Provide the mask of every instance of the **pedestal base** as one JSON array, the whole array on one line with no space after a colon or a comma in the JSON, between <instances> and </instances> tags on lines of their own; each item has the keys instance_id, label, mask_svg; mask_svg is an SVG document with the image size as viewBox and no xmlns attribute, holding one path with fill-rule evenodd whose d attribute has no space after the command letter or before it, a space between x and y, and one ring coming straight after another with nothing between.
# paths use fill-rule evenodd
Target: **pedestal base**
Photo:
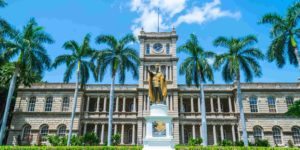
<instances>
[{"instance_id":1,"label":"pedestal base","mask_svg":"<svg viewBox=\"0 0 300 150\"><path fill-rule=\"evenodd\" d=\"M159 138L157 137L153 138L154 137L150 138L145 138L144 141L144 145L143 150L175 150L174 146L173 137L163 137Z\"/></svg>"},{"instance_id":2,"label":"pedestal base","mask_svg":"<svg viewBox=\"0 0 300 150\"><path fill-rule=\"evenodd\" d=\"M143 141L144 145L144 146L143 150L174 150L174 145L172 133L173 132L172 121L172 117L168 115L168 110L167 105L159 104L155 104L150 107L150 115L145 117L146 123L146 135Z\"/></svg>"}]
</instances>

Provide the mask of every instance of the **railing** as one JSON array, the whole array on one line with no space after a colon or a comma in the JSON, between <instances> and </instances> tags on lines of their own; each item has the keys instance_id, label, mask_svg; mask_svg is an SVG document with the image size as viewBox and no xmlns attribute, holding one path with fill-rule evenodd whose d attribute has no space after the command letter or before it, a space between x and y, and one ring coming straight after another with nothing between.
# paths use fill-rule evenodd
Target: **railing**
<instances>
[{"instance_id":1,"label":"railing","mask_svg":"<svg viewBox=\"0 0 300 150\"><path fill-rule=\"evenodd\" d=\"M108 112L84 112L84 118L88 119L89 118L107 118L108 116ZM113 114L113 118L136 118L137 116L137 112L114 112Z\"/></svg>"},{"instance_id":2,"label":"railing","mask_svg":"<svg viewBox=\"0 0 300 150\"><path fill-rule=\"evenodd\" d=\"M206 112L206 118L211 119L233 119L237 117L235 117L236 113L232 112L223 112L219 113L215 112ZM197 112L180 112L179 115L181 118L194 119L200 119L201 117L201 113Z\"/></svg>"}]
</instances>

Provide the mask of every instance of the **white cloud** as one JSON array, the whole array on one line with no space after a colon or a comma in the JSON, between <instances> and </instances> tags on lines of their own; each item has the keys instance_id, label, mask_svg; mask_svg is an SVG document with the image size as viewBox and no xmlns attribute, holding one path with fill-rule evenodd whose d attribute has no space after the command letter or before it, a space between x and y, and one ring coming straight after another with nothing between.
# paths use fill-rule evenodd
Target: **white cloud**
<instances>
[{"instance_id":1,"label":"white cloud","mask_svg":"<svg viewBox=\"0 0 300 150\"><path fill-rule=\"evenodd\" d=\"M134 20L134 23L131 28L136 36L143 27L145 29L144 30L149 32L152 31L157 31L158 25L158 17L159 19L159 29L161 30L165 30L170 28L170 23L168 23L168 19L169 20L175 15L181 12L182 12L185 7L186 0L148 0L150 1L142 0L132 0L130 5L131 9L131 11L137 12L140 16ZM158 8L159 10L159 17L158 14Z\"/></svg>"},{"instance_id":2,"label":"white cloud","mask_svg":"<svg viewBox=\"0 0 300 150\"><path fill-rule=\"evenodd\" d=\"M227 10L223 10L220 8L221 2L220 0L214 0L210 2L205 3L202 7L197 6L193 6L189 9L187 3L188 0L131 0L130 7L132 11L138 13L139 17L135 19L131 28L136 36L143 27L146 32L152 32L157 31L158 23L158 8L159 10L159 26L161 31L169 29L173 26L178 26L183 23L191 24L192 23L202 24L203 23L211 20L215 20L222 17L228 17L238 19L241 15L239 11L234 12Z\"/></svg>"},{"instance_id":3,"label":"white cloud","mask_svg":"<svg viewBox=\"0 0 300 150\"><path fill-rule=\"evenodd\" d=\"M215 20L222 17L228 17L232 18L239 19L241 16L240 12L232 12L228 10L221 10L220 5L221 5L221 1L219 0L214 0L213 2L207 3L202 7L196 7L198 6L193 7L191 11L181 16L180 15L174 25L177 26L183 23L187 23L189 24L194 23L201 24L207 21L214 20Z\"/></svg>"}]
</instances>

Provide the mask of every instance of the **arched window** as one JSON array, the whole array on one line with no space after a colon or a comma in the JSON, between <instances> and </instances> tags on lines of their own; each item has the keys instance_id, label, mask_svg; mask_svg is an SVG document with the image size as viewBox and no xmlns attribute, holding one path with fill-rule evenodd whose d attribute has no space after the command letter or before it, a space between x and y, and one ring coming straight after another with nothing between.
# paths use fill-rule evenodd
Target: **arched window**
<instances>
[{"instance_id":1,"label":"arched window","mask_svg":"<svg viewBox=\"0 0 300 150\"><path fill-rule=\"evenodd\" d=\"M268 102L269 112L276 112L276 102L274 97L268 97Z\"/></svg>"},{"instance_id":2,"label":"arched window","mask_svg":"<svg viewBox=\"0 0 300 150\"><path fill-rule=\"evenodd\" d=\"M166 45L166 54L169 54L170 52L170 44L168 42Z\"/></svg>"},{"instance_id":3,"label":"arched window","mask_svg":"<svg viewBox=\"0 0 300 150\"><path fill-rule=\"evenodd\" d=\"M49 132L49 126L47 125L41 125L40 130L40 135L42 139L42 141L46 141L47 140L47 136Z\"/></svg>"},{"instance_id":4,"label":"arched window","mask_svg":"<svg viewBox=\"0 0 300 150\"><path fill-rule=\"evenodd\" d=\"M150 44L146 44L146 54L150 54Z\"/></svg>"},{"instance_id":5,"label":"arched window","mask_svg":"<svg viewBox=\"0 0 300 150\"><path fill-rule=\"evenodd\" d=\"M65 136L66 134L66 125L60 125L58 126L57 135L60 136Z\"/></svg>"},{"instance_id":6,"label":"arched window","mask_svg":"<svg viewBox=\"0 0 300 150\"><path fill-rule=\"evenodd\" d=\"M292 135L294 143L295 144L300 144L300 128L298 127L293 127L292 130Z\"/></svg>"},{"instance_id":7,"label":"arched window","mask_svg":"<svg viewBox=\"0 0 300 150\"><path fill-rule=\"evenodd\" d=\"M70 102L68 97L64 97L63 99L62 106L62 110L63 112L67 112L69 109L69 102Z\"/></svg>"},{"instance_id":8,"label":"arched window","mask_svg":"<svg viewBox=\"0 0 300 150\"><path fill-rule=\"evenodd\" d=\"M276 126L274 128L273 126L273 130L272 128L274 143L277 144L282 144L282 140L281 131L280 127Z\"/></svg>"},{"instance_id":9,"label":"arched window","mask_svg":"<svg viewBox=\"0 0 300 150\"><path fill-rule=\"evenodd\" d=\"M50 112L52 109L53 97L47 97L46 99L45 110L46 112Z\"/></svg>"},{"instance_id":10,"label":"arched window","mask_svg":"<svg viewBox=\"0 0 300 150\"><path fill-rule=\"evenodd\" d=\"M33 112L35 108L36 98L37 97L31 97L28 104L28 110L29 112Z\"/></svg>"},{"instance_id":11,"label":"arched window","mask_svg":"<svg viewBox=\"0 0 300 150\"><path fill-rule=\"evenodd\" d=\"M257 98L255 97L250 97L249 101L250 105L250 111L253 112L258 112L257 102Z\"/></svg>"},{"instance_id":12,"label":"arched window","mask_svg":"<svg viewBox=\"0 0 300 150\"><path fill-rule=\"evenodd\" d=\"M253 129L253 135L255 140L260 139L261 140L263 136L263 131L261 127L259 126L255 126Z\"/></svg>"},{"instance_id":13,"label":"arched window","mask_svg":"<svg viewBox=\"0 0 300 150\"><path fill-rule=\"evenodd\" d=\"M294 103L294 101L293 97L289 96L287 98L286 96L286 101L287 107L288 107Z\"/></svg>"},{"instance_id":14,"label":"arched window","mask_svg":"<svg viewBox=\"0 0 300 150\"><path fill-rule=\"evenodd\" d=\"M31 135L31 126L27 124L28 125L24 125L22 132L22 139L25 140L29 139Z\"/></svg>"}]
</instances>

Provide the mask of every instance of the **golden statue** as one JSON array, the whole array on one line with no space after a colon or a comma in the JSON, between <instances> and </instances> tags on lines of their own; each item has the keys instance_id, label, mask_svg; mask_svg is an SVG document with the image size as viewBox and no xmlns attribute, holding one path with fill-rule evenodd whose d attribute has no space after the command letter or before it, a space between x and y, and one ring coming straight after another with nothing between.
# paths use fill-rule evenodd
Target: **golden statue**
<instances>
[{"instance_id":1,"label":"golden statue","mask_svg":"<svg viewBox=\"0 0 300 150\"><path fill-rule=\"evenodd\" d=\"M148 92L150 100L153 103L159 103L163 102L165 98L167 95L167 88L164 74L160 72L159 71L159 64L156 64L155 67L155 72L153 72L149 70L147 70L149 74L149 78L148 82L149 86L149 90Z\"/></svg>"}]
</instances>

